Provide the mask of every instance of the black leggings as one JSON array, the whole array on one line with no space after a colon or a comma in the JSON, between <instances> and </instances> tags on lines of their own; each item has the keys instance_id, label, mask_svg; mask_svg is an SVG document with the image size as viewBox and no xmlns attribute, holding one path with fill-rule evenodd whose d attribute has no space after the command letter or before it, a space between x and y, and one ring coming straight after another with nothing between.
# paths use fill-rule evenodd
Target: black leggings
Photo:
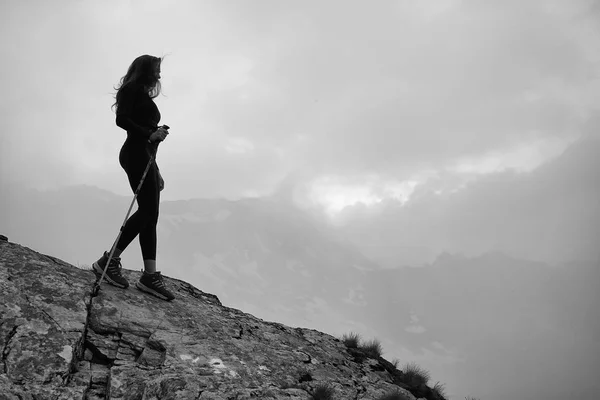
<instances>
[{"instance_id":1,"label":"black leggings","mask_svg":"<svg viewBox=\"0 0 600 400\"><path fill-rule=\"evenodd\" d=\"M120 238L117 244L117 248L122 251L129 245L138 234L143 258L145 260L156 260L157 241L156 228L158 220L160 196L158 170L155 162L153 162L146 176L137 198L138 210L127 219ZM119 162L127 174L132 191L135 193L150 158L146 148L125 143L119 154Z\"/></svg>"}]
</instances>

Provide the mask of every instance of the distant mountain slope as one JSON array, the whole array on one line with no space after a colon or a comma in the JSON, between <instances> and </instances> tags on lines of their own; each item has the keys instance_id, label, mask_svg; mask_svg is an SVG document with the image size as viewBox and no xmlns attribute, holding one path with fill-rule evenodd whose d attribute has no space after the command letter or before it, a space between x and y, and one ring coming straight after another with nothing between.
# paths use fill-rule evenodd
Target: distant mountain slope
<instances>
[{"instance_id":1,"label":"distant mountain slope","mask_svg":"<svg viewBox=\"0 0 600 400\"><path fill-rule=\"evenodd\" d=\"M505 398L534 399L553 399L568 398L575 393L589 399L600 386L594 378L600 355L600 263L564 266L560 268L551 268L544 264L520 260L497 253L474 258L445 254L427 267L376 271L370 274L364 290L366 307L361 313L369 326L415 349L428 349L432 343L439 342L463 357L460 368L444 370L452 381L461 382L461 387L468 379L468 374L480 370L479 380L472 389L486 399L486 391L495 386L499 375L511 381L510 390L505 388ZM403 322L381 318L382 315L392 316ZM560 363L555 359L560 354Z\"/></svg>"},{"instance_id":2,"label":"distant mountain slope","mask_svg":"<svg viewBox=\"0 0 600 400\"><path fill-rule=\"evenodd\" d=\"M348 288L366 272L378 268L355 249L339 243L331 238L323 227L317 226L300 211L294 207L266 200L214 201L193 200L187 203L183 202L165 203L160 228L162 256L166 259L175 274L199 282L208 290L219 293L225 303L248 307L264 318L283 313L291 318L288 322L304 318L309 325L318 319L322 323L331 322L331 328L339 328L333 323L346 319L342 316L351 310L342 300L349 295ZM332 307L337 311L319 316L315 309Z\"/></svg>"}]
</instances>

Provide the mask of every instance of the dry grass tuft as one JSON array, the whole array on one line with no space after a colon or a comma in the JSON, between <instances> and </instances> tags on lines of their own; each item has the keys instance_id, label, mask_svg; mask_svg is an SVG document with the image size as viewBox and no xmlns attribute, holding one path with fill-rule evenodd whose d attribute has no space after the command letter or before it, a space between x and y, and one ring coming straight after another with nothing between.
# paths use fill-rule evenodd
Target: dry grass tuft
<instances>
[{"instance_id":1,"label":"dry grass tuft","mask_svg":"<svg viewBox=\"0 0 600 400\"><path fill-rule=\"evenodd\" d=\"M405 378L411 386L417 386L422 384L426 385L430 379L430 373L413 362L406 364L403 371Z\"/></svg>"},{"instance_id":2,"label":"dry grass tuft","mask_svg":"<svg viewBox=\"0 0 600 400\"><path fill-rule=\"evenodd\" d=\"M359 344L360 344L361 338L359 334L354 332L351 332L347 334L344 334L341 340L345 344L347 348L354 348L354 349L358 348Z\"/></svg>"},{"instance_id":3,"label":"dry grass tuft","mask_svg":"<svg viewBox=\"0 0 600 400\"><path fill-rule=\"evenodd\" d=\"M333 388L330 386L326 384L319 384L315 389L312 395L312 400L332 400L335 392Z\"/></svg>"}]
</instances>

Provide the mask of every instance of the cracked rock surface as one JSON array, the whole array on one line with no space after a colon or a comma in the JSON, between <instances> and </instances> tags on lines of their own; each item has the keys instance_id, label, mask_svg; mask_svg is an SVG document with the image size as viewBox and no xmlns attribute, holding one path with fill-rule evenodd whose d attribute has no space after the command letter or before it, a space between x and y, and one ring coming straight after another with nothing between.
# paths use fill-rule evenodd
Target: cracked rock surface
<instances>
[{"instance_id":1,"label":"cracked rock surface","mask_svg":"<svg viewBox=\"0 0 600 400\"><path fill-rule=\"evenodd\" d=\"M392 391L401 391L407 400L415 400L413 394L393 384L391 375L374 359L357 361L337 338L314 330L295 328L263 320L237 310L223 306L216 296L201 291L186 282L165 277L166 283L176 296L174 301L166 302L132 288L122 290L103 283L97 296L91 296L95 277L91 271L82 270L62 261L7 241L0 241L0 347L2 351L0 370L0 399L200 399L312 399L311 394L318 385L328 384L335 390L334 400L373 400ZM140 273L123 269L124 276L132 283L139 279Z\"/></svg>"}]
</instances>

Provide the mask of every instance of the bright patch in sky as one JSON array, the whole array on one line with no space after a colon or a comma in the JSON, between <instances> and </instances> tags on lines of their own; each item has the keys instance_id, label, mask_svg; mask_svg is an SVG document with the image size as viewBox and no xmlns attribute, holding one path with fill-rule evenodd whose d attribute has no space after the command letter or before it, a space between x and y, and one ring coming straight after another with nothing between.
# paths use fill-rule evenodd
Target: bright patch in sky
<instances>
[{"instance_id":1,"label":"bright patch in sky","mask_svg":"<svg viewBox=\"0 0 600 400\"><path fill-rule=\"evenodd\" d=\"M372 176L360 178L354 178L350 183L348 178L328 176L317 179L313 182L310 196L313 202L320 204L328 215L333 216L341 211L346 207L361 203L368 206L375 205L386 199L392 198L404 203L408 200L415 187L419 182L415 180L408 180L400 182L391 180L385 180L377 176Z\"/></svg>"}]
</instances>

